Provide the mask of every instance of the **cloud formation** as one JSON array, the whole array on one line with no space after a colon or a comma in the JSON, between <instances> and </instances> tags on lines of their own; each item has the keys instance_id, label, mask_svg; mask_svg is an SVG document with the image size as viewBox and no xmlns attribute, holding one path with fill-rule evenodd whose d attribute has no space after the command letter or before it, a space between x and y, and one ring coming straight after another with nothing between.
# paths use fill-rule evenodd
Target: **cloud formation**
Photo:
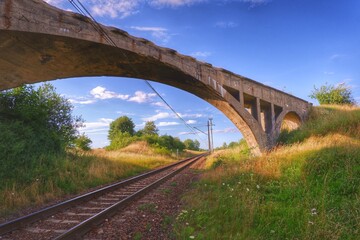
<instances>
[{"instance_id":1,"label":"cloud formation","mask_svg":"<svg viewBox=\"0 0 360 240\"><path fill-rule=\"evenodd\" d=\"M97 101L94 99L88 99L84 97L81 97L77 98L71 98L67 100L72 104L77 104L86 105L95 103Z\"/></svg>"},{"instance_id":2,"label":"cloud formation","mask_svg":"<svg viewBox=\"0 0 360 240\"><path fill-rule=\"evenodd\" d=\"M190 55L196 58L204 58L208 57L212 55L212 53L210 52L205 51L205 52L198 51L196 52L190 54Z\"/></svg>"},{"instance_id":3,"label":"cloud formation","mask_svg":"<svg viewBox=\"0 0 360 240\"><path fill-rule=\"evenodd\" d=\"M171 114L170 114L166 112L159 112L159 113L153 116L147 118L143 118L142 120L147 121L155 121L161 119L163 119L171 117Z\"/></svg>"},{"instance_id":4,"label":"cloud formation","mask_svg":"<svg viewBox=\"0 0 360 240\"><path fill-rule=\"evenodd\" d=\"M159 40L163 43L167 43L170 39L171 37L169 33L168 34L168 29L160 27L153 27L135 26L131 26L130 28L138 31L151 33L150 34L151 36L157 40Z\"/></svg>"},{"instance_id":5,"label":"cloud formation","mask_svg":"<svg viewBox=\"0 0 360 240\"><path fill-rule=\"evenodd\" d=\"M159 122L157 125L158 127L162 127L171 126L179 125L181 123L175 122Z\"/></svg>"},{"instance_id":6,"label":"cloud formation","mask_svg":"<svg viewBox=\"0 0 360 240\"><path fill-rule=\"evenodd\" d=\"M143 103L147 103L152 101L152 99L157 95L154 93L147 93L140 91L136 91L134 96L130 97L128 100L130 102Z\"/></svg>"},{"instance_id":7,"label":"cloud formation","mask_svg":"<svg viewBox=\"0 0 360 240\"><path fill-rule=\"evenodd\" d=\"M204 2L204 0L149 0L148 2L151 6L158 7L173 7L187 6L202 2Z\"/></svg>"},{"instance_id":8,"label":"cloud formation","mask_svg":"<svg viewBox=\"0 0 360 240\"><path fill-rule=\"evenodd\" d=\"M96 87L90 91L90 93L94 98L99 99L111 99L115 98L123 100L127 100L129 97L129 95L120 94L110 91L106 90L106 88L99 86Z\"/></svg>"},{"instance_id":9,"label":"cloud formation","mask_svg":"<svg viewBox=\"0 0 360 240\"><path fill-rule=\"evenodd\" d=\"M185 122L188 124L194 124L198 122L195 120L189 120Z\"/></svg>"},{"instance_id":10,"label":"cloud formation","mask_svg":"<svg viewBox=\"0 0 360 240\"><path fill-rule=\"evenodd\" d=\"M138 13L138 7L141 1L139 0L90 0L91 4L92 4L91 8L91 12L96 16L110 16L111 18L115 18L119 17L121 18L125 18L135 14Z\"/></svg>"},{"instance_id":11,"label":"cloud formation","mask_svg":"<svg viewBox=\"0 0 360 240\"><path fill-rule=\"evenodd\" d=\"M108 131L110 123L115 120L107 118L101 118L97 120L99 121L93 122L86 122L84 127L80 128L80 131L83 132L91 133L98 132Z\"/></svg>"}]
</instances>

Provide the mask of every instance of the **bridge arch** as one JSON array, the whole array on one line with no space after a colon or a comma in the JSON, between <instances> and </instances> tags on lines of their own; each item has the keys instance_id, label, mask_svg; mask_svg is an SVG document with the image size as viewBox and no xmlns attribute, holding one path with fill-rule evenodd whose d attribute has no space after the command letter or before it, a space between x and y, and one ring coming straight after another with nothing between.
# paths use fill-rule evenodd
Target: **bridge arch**
<instances>
[{"instance_id":1,"label":"bridge arch","mask_svg":"<svg viewBox=\"0 0 360 240\"><path fill-rule=\"evenodd\" d=\"M278 134L278 126L280 119L284 118L286 112L293 111L298 113L302 118L307 115L309 104L305 101L275 89L223 69L217 68L207 63L200 62L191 57L182 55L171 49L159 47L145 39L136 38L119 29L102 26L107 35L114 41L116 47L106 41L104 34L99 34L93 27L93 21L81 15L60 10L38 0L6 0L0 2L0 66L0 75L3 79L0 83L0 90L15 87L25 83L32 83L58 79L89 76L116 76L143 79L159 82L168 85L187 91L203 99L219 109L231 120L242 133L255 155L272 147Z\"/></svg>"}]
</instances>

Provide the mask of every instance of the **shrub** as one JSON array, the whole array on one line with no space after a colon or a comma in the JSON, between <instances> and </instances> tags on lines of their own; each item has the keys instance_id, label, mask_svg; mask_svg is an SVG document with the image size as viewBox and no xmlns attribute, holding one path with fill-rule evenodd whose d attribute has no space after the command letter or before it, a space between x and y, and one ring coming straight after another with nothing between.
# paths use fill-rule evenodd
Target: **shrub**
<instances>
[{"instance_id":1,"label":"shrub","mask_svg":"<svg viewBox=\"0 0 360 240\"><path fill-rule=\"evenodd\" d=\"M336 86L326 84L322 86L319 88L314 87L314 91L308 96L312 98L312 99L316 99L321 104L319 105L328 104L355 104L355 102L352 96L351 88L344 83L342 83Z\"/></svg>"},{"instance_id":2,"label":"shrub","mask_svg":"<svg viewBox=\"0 0 360 240\"><path fill-rule=\"evenodd\" d=\"M88 138L85 134L81 134L83 135L79 135L75 140L74 143L76 148L80 148L79 149L87 151L91 149L90 146L90 145L92 142L90 138Z\"/></svg>"}]
</instances>

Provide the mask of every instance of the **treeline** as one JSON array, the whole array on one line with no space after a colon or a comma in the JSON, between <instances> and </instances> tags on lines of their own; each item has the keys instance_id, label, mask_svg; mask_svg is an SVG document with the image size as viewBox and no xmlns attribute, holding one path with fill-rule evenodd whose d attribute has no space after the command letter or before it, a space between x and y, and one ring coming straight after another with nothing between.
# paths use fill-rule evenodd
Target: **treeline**
<instances>
[{"instance_id":1,"label":"treeline","mask_svg":"<svg viewBox=\"0 0 360 240\"><path fill-rule=\"evenodd\" d=\"M149 144L154 147L159 151L165 153L176 151L183 151L184 149L193 150L200 150L200 145L199 141L195 140L188 139L183 142L177 137L173 137L169 135L164 135L160 136L159 131L154 122L150 121L146 122L144 128L137 131L135 131L135 125L131 118L126 116L122 116L111 122L108 137L110 141L110 145L105 148L108 150L115 150L123 148L134 142L139 141L145 141Z\"/></svg>"}]
</instances>

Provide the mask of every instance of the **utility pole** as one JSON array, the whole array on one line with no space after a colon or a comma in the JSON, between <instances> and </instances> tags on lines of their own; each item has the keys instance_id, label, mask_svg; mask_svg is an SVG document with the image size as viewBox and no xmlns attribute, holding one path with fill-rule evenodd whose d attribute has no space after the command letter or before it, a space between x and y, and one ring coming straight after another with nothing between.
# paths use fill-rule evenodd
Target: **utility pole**
<instances>
[{"instance_id":1,"label":"utility pole","mask_svg":"<svg viewBox=\"0 0 360 240\"><path fill-rule=\"evenodd\" d=\"M209 151L212 152L211 142L210 129L210 121L209 119L207 123L208 131L208 135L207 133L208 137L208 141Z\"/></svg>"},{"instance_id":2,"label":"utility pole","mask_svg":"<svg viewBox=\"0 0 360 240\"><path fill-rule=\"evenodd\" d=\"M213 123L212 122L213 118L209 118L210 124L210 131L211 141L212 153L214 151L213 138L213 127L212 129Z\"/></svg>"},{"instance_id":3,"label":"utility pole","mask_svg":"<svg viewBox=\"0 0 360 240\"><path fill-rule=\"evenodd\" d=\"M207 126L208 126L208 137L209 151L212 152L213 152L214 148L213 150L213 131L212 127L213 125L212 120L214 119L210 118L209 118Z\"/></svg>"}]
</instances>

